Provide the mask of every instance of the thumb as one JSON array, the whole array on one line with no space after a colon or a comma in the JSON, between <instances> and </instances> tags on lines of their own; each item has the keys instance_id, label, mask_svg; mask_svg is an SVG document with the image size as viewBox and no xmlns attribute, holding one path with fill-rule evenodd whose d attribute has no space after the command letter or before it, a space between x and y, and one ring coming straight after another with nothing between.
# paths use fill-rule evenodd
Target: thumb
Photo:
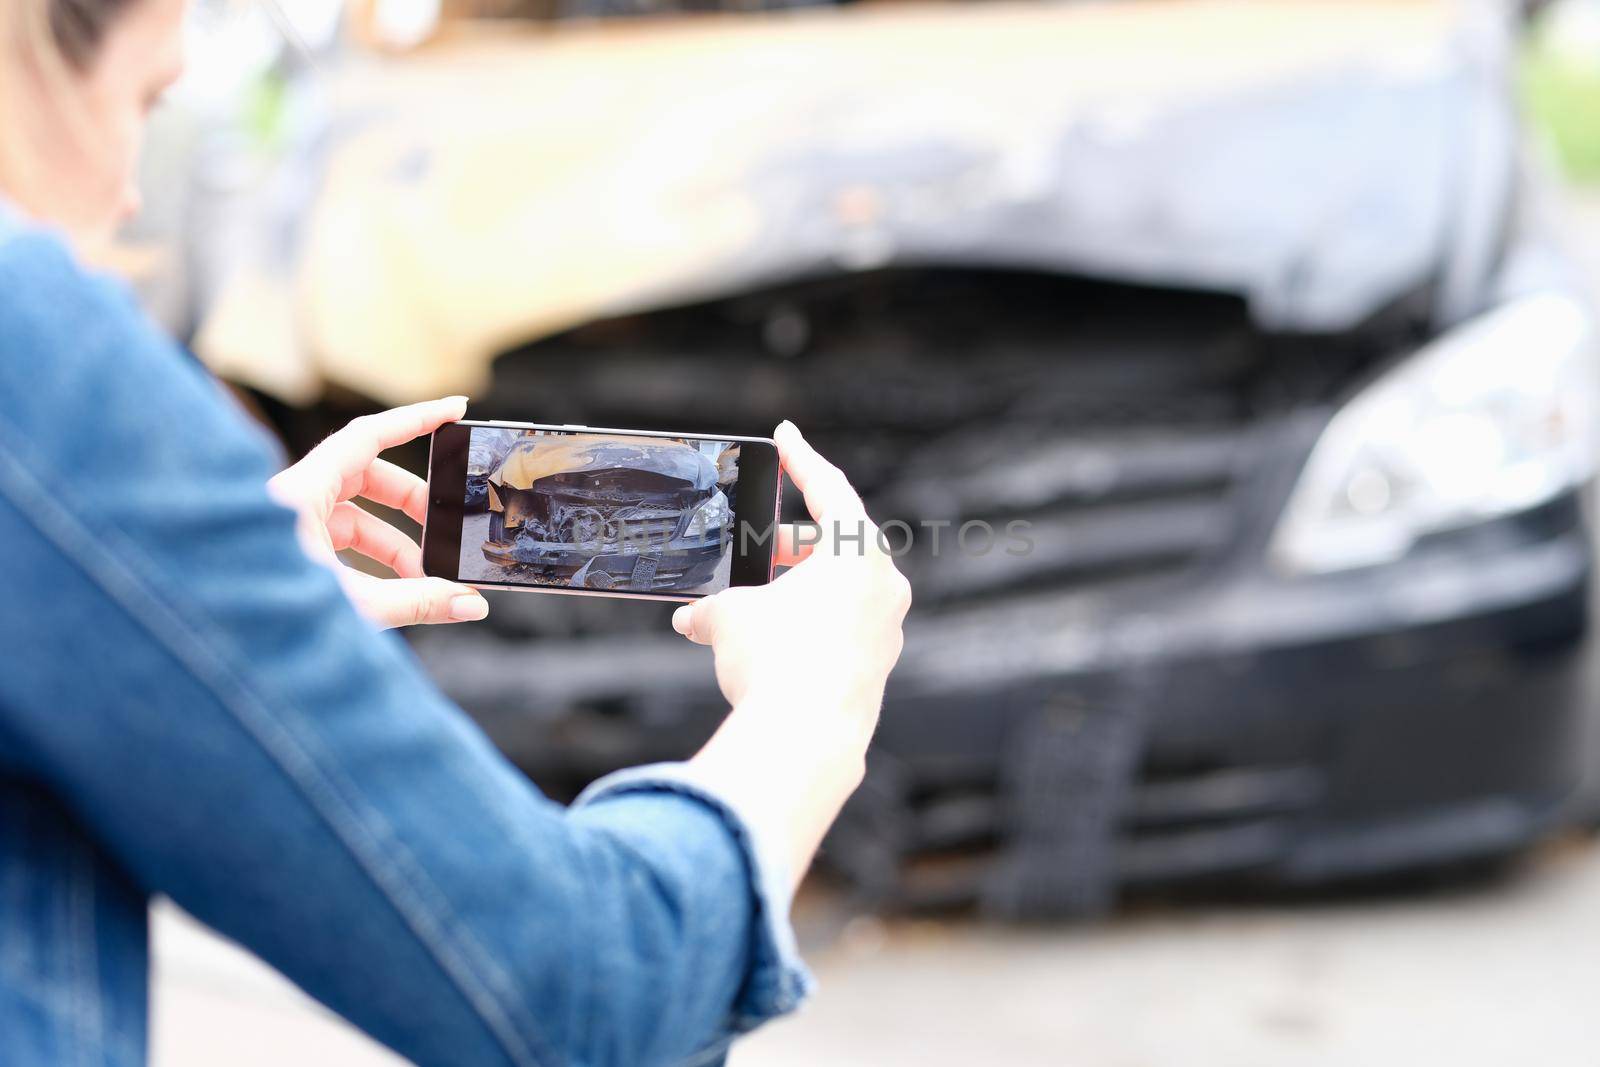
<instances>
[{"instance_id":1,"label":"thumb","mask_svg":"<svg viewBox=\"0 0 1600 1067\"><path fill-rule=\"evenodd\" d=\"M709 645L714 642L721 613L724 594L716 594L682 606L675 611L672 620L674 630L695 643Z\"/></svg>"},{"instance_id":2,"label":"thumb","mask_svg":"<svg viewBox=\"0 0 1600 1067\"><path fill-rule=\"evenodd\" d=\"M347 590L360 610L380 627L387 628L423 624L439 624L481 620L488 615L488 602L474 589L438 578L382 579L367 575L352 575L357 580L347 585Z\"/></svg>"}]
</instances>

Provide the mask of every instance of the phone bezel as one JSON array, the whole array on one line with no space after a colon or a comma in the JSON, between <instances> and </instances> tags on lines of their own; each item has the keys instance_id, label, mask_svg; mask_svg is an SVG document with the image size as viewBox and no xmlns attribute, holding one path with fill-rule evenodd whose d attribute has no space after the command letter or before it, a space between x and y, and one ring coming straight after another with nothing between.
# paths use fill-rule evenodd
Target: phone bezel
<instances>
[{"instance_id":1,"label":"phone bezel","mask_svg":"<svg viewBox=\"0 0 1600 1067\"><path fill-rule=\"evenodd\" d=\"M505 582L465 581L459 578L462 523L465 517L466 452L470 446L470 429L477 427L548 431L569 435L602 434L734 442L767 446L765 450L740 450L739 495L733 518L735 531L742 530L744 522L771 522L774 535L749 553L740 552L742 538L736 536L730 566L729 587L760 585L771 581L780 499L781 468L775 442L769 438L724 434L691 433L495 420L463 420L443 425L430 436L428 467L428 504L421 542L424 573L476 588L690 603L711 593L645 593L623 590L573 589ZM758 456L770 464L770 475L758 465L746 470L746 460ZM459 447L451 440L459 427L469 431L459 436Z\"/></svg>"}]
</instances>

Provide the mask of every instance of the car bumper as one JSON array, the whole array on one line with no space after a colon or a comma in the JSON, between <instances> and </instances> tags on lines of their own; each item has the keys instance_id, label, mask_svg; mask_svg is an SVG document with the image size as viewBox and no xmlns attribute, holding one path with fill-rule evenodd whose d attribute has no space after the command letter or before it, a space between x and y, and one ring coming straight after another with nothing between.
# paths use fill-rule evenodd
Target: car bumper
<instances>
[{"instance_id":1,"label":"car bumper","mask_svg":"<svg viewBox=\"0 0 1600 1067\"><path fill-rule=\"evenodd\" d=\"M647 580L654 589L691 588L710 580L724 554L726 542L718 538L703 540L676 538L660 546L633 546L611 551L559 542L541 542L527 536L508 542L485 541L481 552L488 561L503 567L523 568L541 578L562 584L575 580L580 573L586 576L605 575L613 584ZM640 568L643 560L653 561L645 568Z\"/></svg>"},{"instance_id":2,"label":"car bumper","mask_svg":"<svg viewBox=\"0 0 1600 1067\"><path fill-rule=\"evenodd\" d=\"M1094 910L1119 885L1240 874L1291 883L1318 882L1507 852L1552 826L1583 776L1592 539L1580 496L1571 495L1531 513L1435 540L1396 565L1297 581L1242 569L1182 588L1160 586L1035 605L1020 620L1014 602L990 623L979 611L934 620L909 636L878 734L879 763L834 837L834 859L877 895L914 904L977 899L1006 914Z\"/></svg>"}]
</instances>

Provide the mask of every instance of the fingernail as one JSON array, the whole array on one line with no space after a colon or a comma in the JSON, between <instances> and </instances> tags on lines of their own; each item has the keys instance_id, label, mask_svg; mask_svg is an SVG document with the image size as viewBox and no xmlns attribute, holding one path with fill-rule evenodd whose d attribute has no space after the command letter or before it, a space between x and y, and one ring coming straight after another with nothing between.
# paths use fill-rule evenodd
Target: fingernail
<instances>
[{"instance_id":1,"label":"fingernail","mask_svg":"<svg viewBox=\"0 0 1600 1067\"><path fill-rule=\"evenodd\" d=\"M482 596L475 594L454 596L450 602L450 619L457 621L477 621L486 618L488 613L488 604Z\"/></svg>"},{"instance_id":2,"label":"fingernail","mask_svg":"<svg viewBox=\"0 0 1600 1067\"><path fill-rule=\"evenodd\" d=\"M672 619L672 625L674 630L681 635L689 637L691 630L692 606L686 605L675 610Z\"/></svg>"},{"instance_id":3,"label":"fingernail","mask_svg":"<svg viewBox=\"0 0 1600 1067\"><path fill-rule=\"evenodd\" d=\"M777 428L777 432L782 432L786 431L798 433L798 428L789 419L784 419L779 424Z\"/></svg>"},{"instance_id":4,"label":"fingernail","mask_svg":"<svg viewBox=\"0 0 1600 1067\"><path fill-rule=\"evenodd\" d=\"M463 406L467 405L470 399L468 396L462 395L455 395L445 398L448 400L457 402Z\"/></svg>"}]
</instances>

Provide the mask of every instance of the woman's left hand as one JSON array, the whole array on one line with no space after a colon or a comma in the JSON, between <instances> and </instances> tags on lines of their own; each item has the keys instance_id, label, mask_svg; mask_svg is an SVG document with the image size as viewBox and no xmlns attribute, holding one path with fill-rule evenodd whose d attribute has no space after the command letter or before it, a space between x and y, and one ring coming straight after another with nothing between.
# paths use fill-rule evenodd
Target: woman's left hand
<instances>
[{"instance_id":1,"label":"woman's left hand","mask_svg":"<svg viewBox=\"0 0 1600 1067\"><path fill-rule=\"evenodd\" d=\"M425 521L427 502L426 482L378 456L381 452L433 432L438 426L464 417L467 398L449 397L359 417L314 448L305 458L272 478L267 487L277 500L299 513L301 537L311 555L334 570L356 607L380 627L480 620L489 613L486 599L469 587L423 575L420 546L408 536L353 502L358 497L402 511L420 524ZM393 570L398 577L382 578L344 566L335 553L349 548Z\"/></svg>"}]
</instances>

